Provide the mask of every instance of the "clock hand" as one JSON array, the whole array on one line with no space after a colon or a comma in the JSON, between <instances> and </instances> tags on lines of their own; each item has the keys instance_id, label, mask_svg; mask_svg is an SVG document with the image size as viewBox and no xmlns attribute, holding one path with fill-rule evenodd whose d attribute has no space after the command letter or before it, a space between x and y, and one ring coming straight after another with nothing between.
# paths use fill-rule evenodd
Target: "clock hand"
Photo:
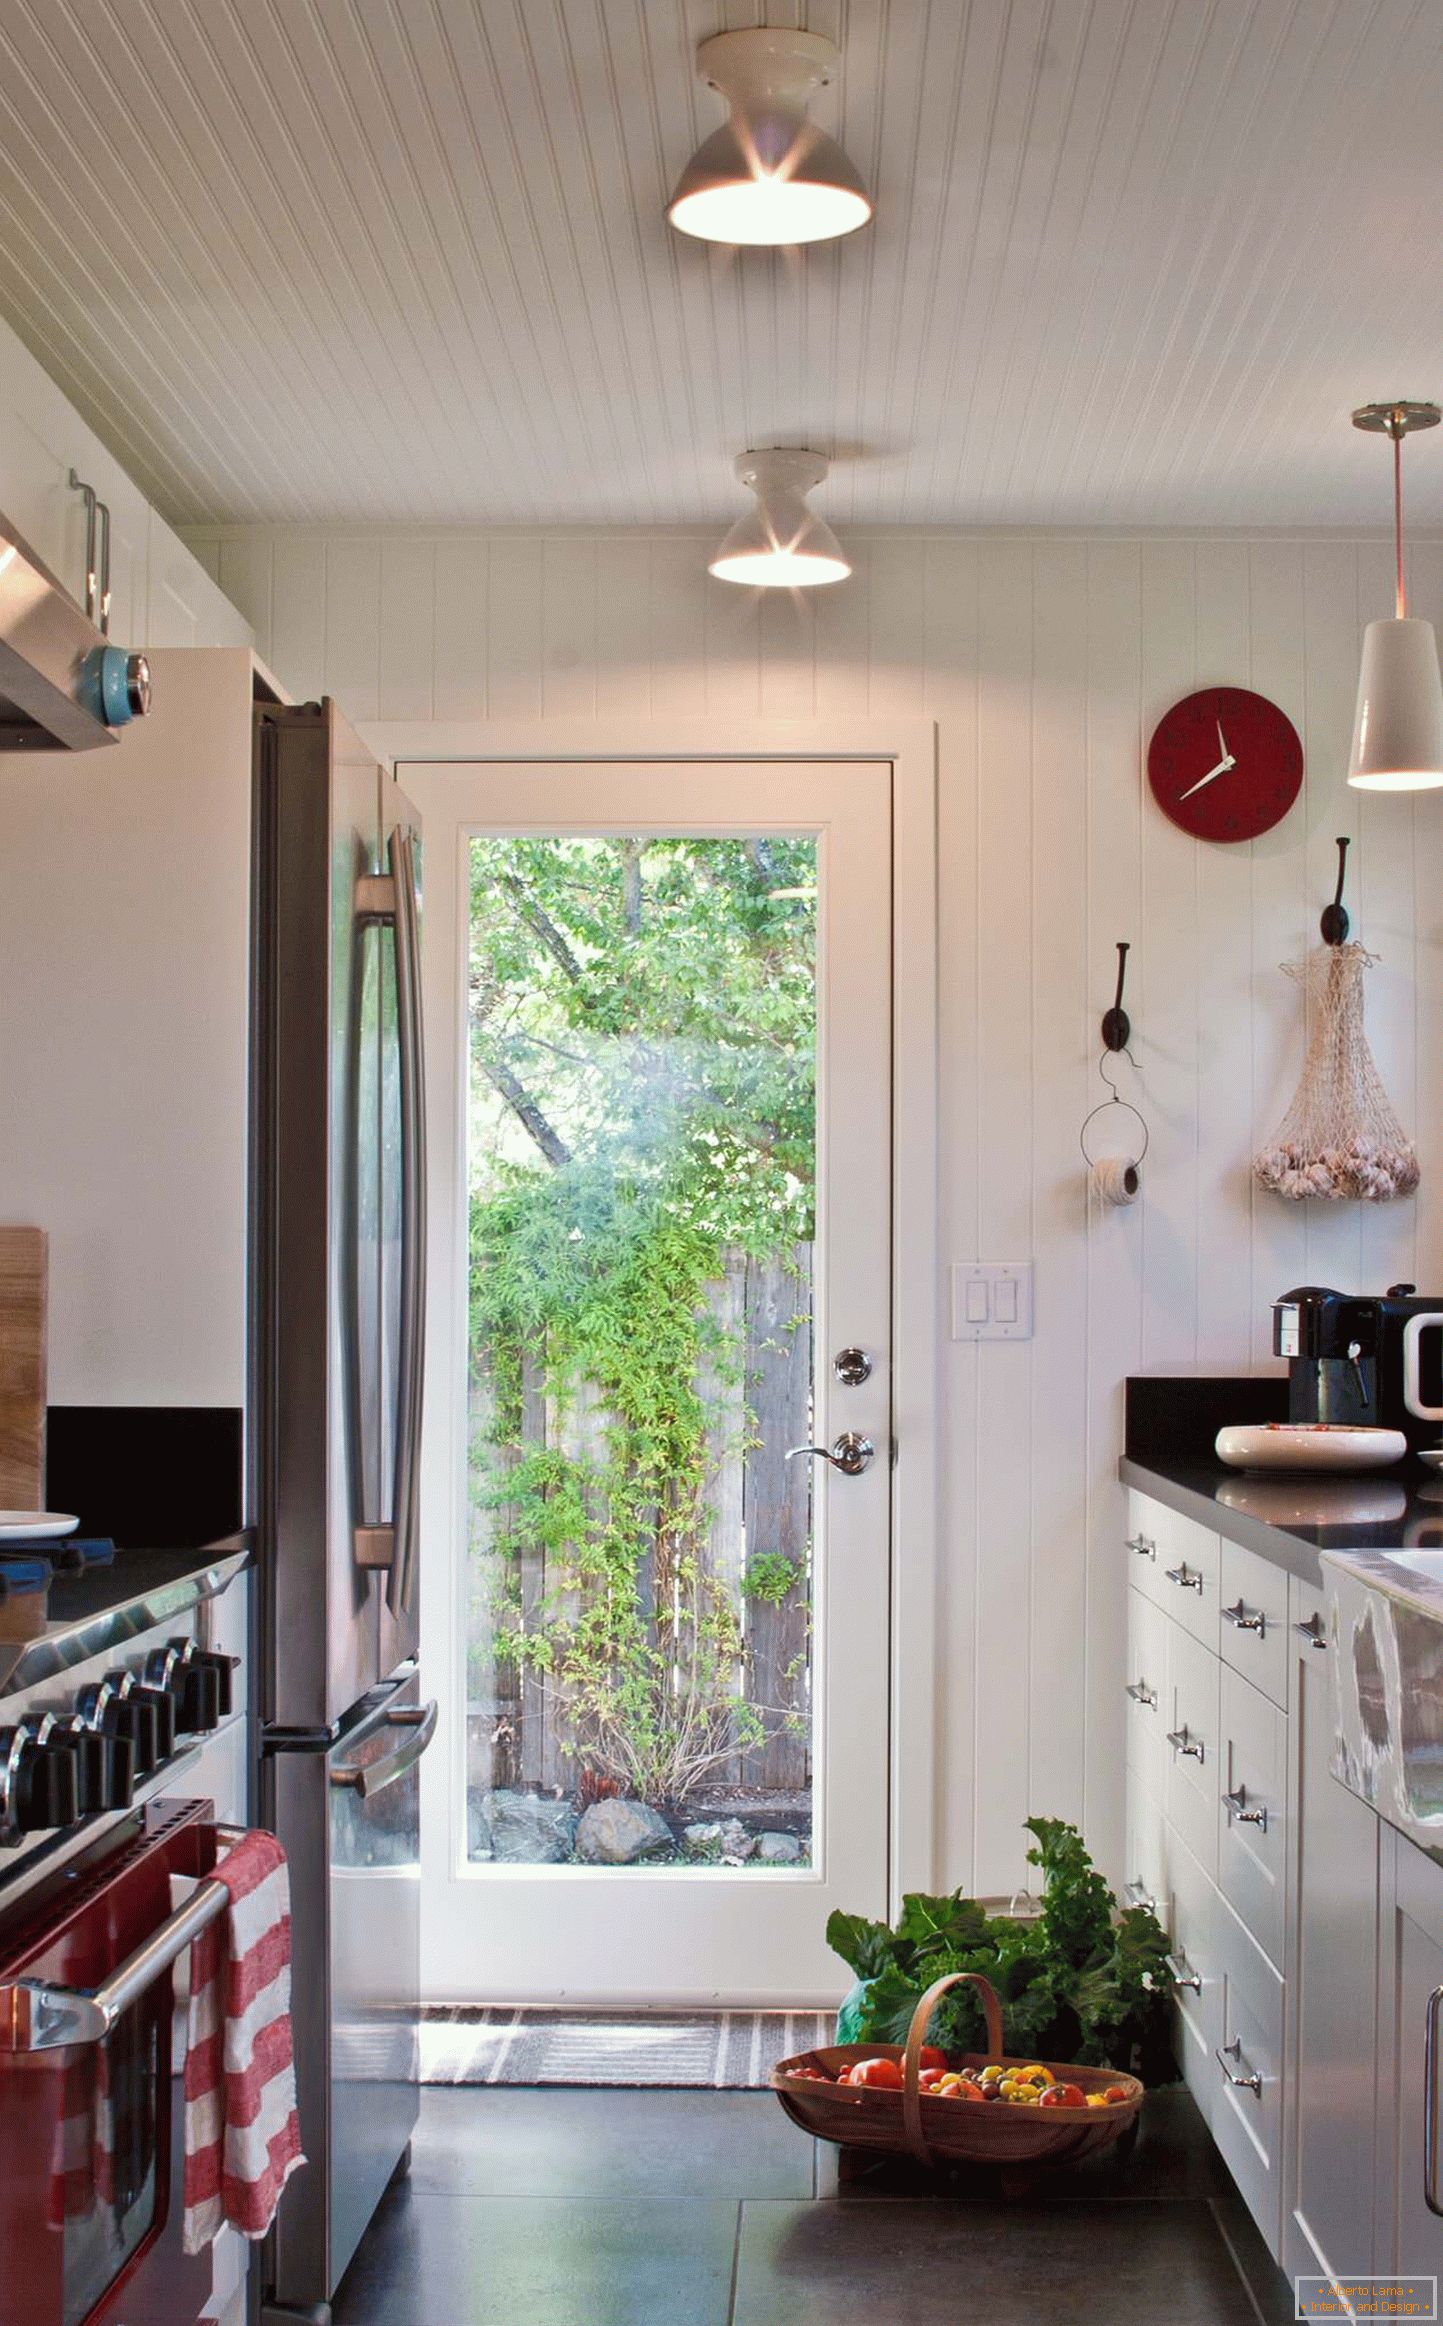
<instances>
[{"instance_id":1,"label":"clock hand","mask_svg":"<svg viewBox=\"0 0 1443 2326\"><path fill-rule=\"evenodd\" d=\"M1236 761L1233 755L1227 754L1220 762L1179 797L1179 805L1236 765Z\"/></svg>"},{"instance_id":2,"label":"clock hand","mask_svg":"<svg viewBox=\"0 0 1443 2326\"><path fill-rule=\"evenodd\" d=\"M1226 759L1228 755L1228 747L1226 743L1219 716L1216 723L1220 750Z\"/></svg>"}]
</instances>

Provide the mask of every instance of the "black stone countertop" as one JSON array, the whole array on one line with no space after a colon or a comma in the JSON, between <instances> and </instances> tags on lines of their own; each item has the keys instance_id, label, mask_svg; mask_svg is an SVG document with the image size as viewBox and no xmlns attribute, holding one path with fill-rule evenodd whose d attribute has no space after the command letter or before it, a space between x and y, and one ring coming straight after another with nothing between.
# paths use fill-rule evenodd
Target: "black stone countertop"
<instances>
[{"instance_id":1,"label":"black stone countertop","mask_svg":"<svg viewBox=\"0 0 1443 2326\"><path fill-rule=\"evenodd\" d=\"M1443 1481L1410 1457L1393 1468L1345 1476L1237 1471L1219 1462L1211 1443L1223 1423L1286 1419L1286 1382L1276 1375L1232 1381L1186 1377L1137 1379L1127 1384L1127 1449L1118 1466L1123 1484L1232 1539L1315 1586L1321 1582L1319 1552L1381 1552L1429 1543L1443 1547Z\"/></svg>"},{"instance_id":2,"label":"black stone countertop","mask_svg":"<svg viewBox=\"0 0 1443 2326\"><path fill-rule=\"evenodd\" d=\"M57 1573L49 1586L46 1629L38 1637L26 1642L0 1641L0 1696L16 1693L175 1617L222 1591L252 1559L250 1536L240 1531L217 1542L183 1549L120 1548L111 1562Z\"/></svg>"}]
</instances>

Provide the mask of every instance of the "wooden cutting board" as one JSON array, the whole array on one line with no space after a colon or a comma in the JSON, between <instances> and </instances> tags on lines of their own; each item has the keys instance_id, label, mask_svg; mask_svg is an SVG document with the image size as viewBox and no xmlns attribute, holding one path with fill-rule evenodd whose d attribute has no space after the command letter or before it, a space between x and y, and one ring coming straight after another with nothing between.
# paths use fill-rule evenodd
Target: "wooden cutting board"
<instances>
[{"instance_id":1,"label":"wooden cutting board","mask_svg":"<svg viewBox=\"0 0 1443 2326\"><path fill-rule=\"evenodd\" d=\"M0 1509L38 1510L44 1507L46 1384L46 1311L48 1239L44 1229L0 1226Z\"/></svg>"}]
</instances>

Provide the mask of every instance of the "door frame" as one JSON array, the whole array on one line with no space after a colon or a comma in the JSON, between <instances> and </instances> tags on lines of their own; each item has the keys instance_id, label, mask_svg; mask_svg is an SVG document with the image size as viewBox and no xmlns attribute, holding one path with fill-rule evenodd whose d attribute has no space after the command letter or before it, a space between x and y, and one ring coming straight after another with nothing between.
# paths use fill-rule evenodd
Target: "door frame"
<instances>
[{"instance_id":1,"label":"door frame","mask_svg":"<svg viewBox=\"0 0 1443 2326\"><path fill-rule=\"evenodd\" d=\"M890 761L893 793L892 1034L893 1430L908 1459L892 1462L891 1673L889 1713L889 1895L894 1916L904 1891L935 1888L940 1799L942 1701L936 1664L940 1609L940 1507L939 1382L945 1311L939 1248L938 861L938 727L929 719L801 720L692 717L656 720L433 720L356 722L361 738L396 778L405 763L489 762L553 764L664 761Z\"/></svg>"}]
</instances>

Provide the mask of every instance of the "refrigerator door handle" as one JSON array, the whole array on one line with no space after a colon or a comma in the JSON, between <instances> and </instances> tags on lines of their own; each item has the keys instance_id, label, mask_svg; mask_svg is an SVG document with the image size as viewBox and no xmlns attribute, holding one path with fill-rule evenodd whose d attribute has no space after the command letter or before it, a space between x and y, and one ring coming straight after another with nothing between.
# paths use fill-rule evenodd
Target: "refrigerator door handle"
<instances>
[{"instance_id":1,"label":"refrigerator door handle","mask_svg":"<svg viewBox=\"0 0 1443 2326\"><path fill-rule=\"evenodd\" d=\"M414 831L399 824L392 831L388 848L396 899L396 969L401 1106L403 1231L395 1507L397 1556L388 1581L388 1600L394 1614L409 1612L413 1604L419 1536L419 1479L423 1404L427 1214L424 1046L422 1015L419 902Z\"/></svg>"},{"instance_id":2,"label":"refrigerator door handle","mask_svg":"<svg viewBox=\"0 0 1443 2326\"><path fill-rule=\"evenodd\" d=\"M419 1469L423 1398L427 1219L424 1049L422 1024L419 909L414 832L398 823L388 838L388 874L364 876L357 884L357 917L389 926L394 931L402 1177L402 1234L393 1501L391 1523L356 1529L356 1555L360 1565L388 1568L387 1600L393 1613L410 1612L414 1594L419 1528Z\"/></svg>"},{"instance_id":3,"label":"refrigerator door handle","mask_svg":"<svg viewBox=\"0 0 1443 2326\"><path fill-rule=\"evenodd\" d=\"M384 1725L403 1731L403 1740L386 1756L371 1762L338 1767L330 1773L330 1783L334 1788L353 1790L362 1801L369 1799L402 1776L421 1759L433 1739L438 1719L438 1703L434 1699L421 1706L401 1708L384 1714Z\"/></svg>"}]
</instances>

